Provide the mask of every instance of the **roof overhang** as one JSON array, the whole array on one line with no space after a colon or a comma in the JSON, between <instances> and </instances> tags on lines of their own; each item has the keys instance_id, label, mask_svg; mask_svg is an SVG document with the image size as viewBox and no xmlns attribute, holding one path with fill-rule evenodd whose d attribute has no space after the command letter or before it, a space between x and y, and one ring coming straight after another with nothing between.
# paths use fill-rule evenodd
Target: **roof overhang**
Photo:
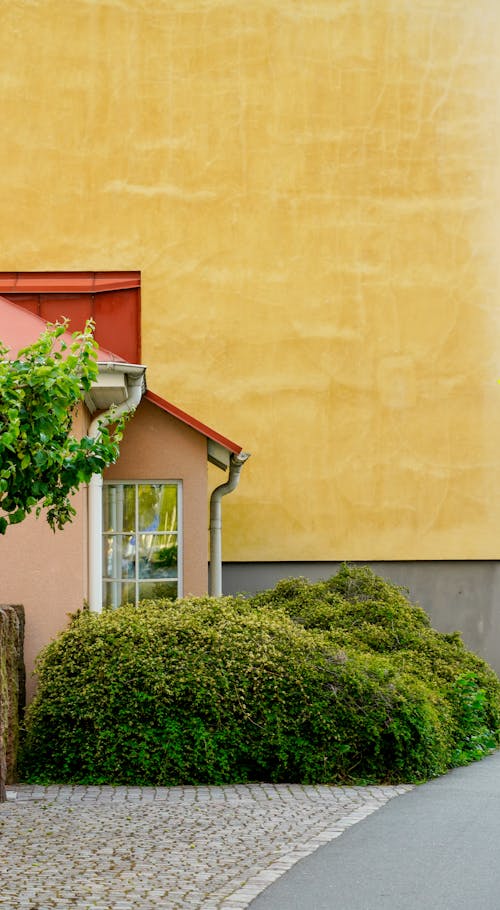
<instances>
[{"instance_id":1,"label":"roof overhang","mask_svg":"<svg viewBox=\"0 0 500 910\"><path fill-rule=\"evenodd\" d=\"M209 462L223 470L228 469L230 463L231 453L229 449L217 442L211 439L207 439L207 457Z\"/></svg>"},{"instance_id":2,"label":"roof overhang","mask_svg":"<svg viewBox=\"0 0 500 910\"><path fill-rule=\"evenodd\" d=\"M242 447L222 435L155 393L148 390L145 395L146 399L155 404L163 410L206 437L207 443L207 457L208 461L224 471L229 467L231 455L239 455L242 451Z\"/></svg>"},{"instance_id":3,"label":"roof overhang","mask_svg":"<svg viewBox=\"0 0 500 910\"><path fill-rule=\"evenodd\" d=\"M98 363L98 378L92 385L90 390L85 395L85 404L92 415L97 411L104 411L124 403L128 400L130 394L129 387L130 380L133 378L135 382L142 377L143 394L146 390L145 377L145 367L140 365L106 361Z\"/></svg>"},{"instance_id":4,"label":"roof overhang","mask_svg":"<svg viewBox=\"0 0 500 910\"><path fill-rule=\"evenodd\" d=\"M89 410L92 414L97 410L107 410L114 404L121 404L127 400L128 395L126 378L124 372L113 375L104 375L100 374L97 381L93 383L91 389L85 396L85 402Z\"/></svg>"}]
</instances>

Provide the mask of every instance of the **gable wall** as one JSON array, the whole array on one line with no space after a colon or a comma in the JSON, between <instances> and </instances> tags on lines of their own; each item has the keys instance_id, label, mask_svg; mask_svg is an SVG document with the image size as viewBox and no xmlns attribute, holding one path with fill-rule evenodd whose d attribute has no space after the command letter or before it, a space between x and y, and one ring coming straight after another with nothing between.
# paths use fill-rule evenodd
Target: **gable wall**
<instances>
[{"instance_id":1,"label":"gable wall","mask_svg":"<svg viewBox=\"0 0 500 910\"><path fill-rule=\"evenodd\" d=\"M182 480L183 524L183 590L186 595L207 593L207 541L208 537L207 498L207 447L205 438L149 402L143 400L127 426L120 448L120 457L117 463L104 473L104 480Z\"/></svg>"}]
</instances>

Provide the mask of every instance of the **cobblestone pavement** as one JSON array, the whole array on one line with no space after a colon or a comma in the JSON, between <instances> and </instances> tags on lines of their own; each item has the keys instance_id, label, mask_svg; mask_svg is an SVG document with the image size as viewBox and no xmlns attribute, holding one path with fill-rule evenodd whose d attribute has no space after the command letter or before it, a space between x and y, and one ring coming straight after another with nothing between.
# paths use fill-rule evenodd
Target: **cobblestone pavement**
<instances>
[{"instance_id":1,"label":"cobblestone pavement","mask_svg":"<svg viewBox=\"0 0 500 910\"><path fill-rule=\"evenodd\" d=\"M217 787L130 788L124 787L34 787L23 785L8 788L8 801L0 806L0 910L160 910L242 910L264 889L297 861L411 787L344 787L254 784Z\"/></svg>"}]
</instances>

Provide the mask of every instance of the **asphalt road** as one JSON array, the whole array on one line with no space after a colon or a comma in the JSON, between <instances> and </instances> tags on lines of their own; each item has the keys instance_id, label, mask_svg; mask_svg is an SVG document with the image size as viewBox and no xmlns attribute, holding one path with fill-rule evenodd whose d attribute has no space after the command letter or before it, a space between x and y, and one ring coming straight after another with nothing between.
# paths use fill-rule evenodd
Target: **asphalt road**
<instances>
[{"instance_id":1,"label":"asphalt road","mask_svg":"<svg viewBox=\"0 0 500 910\"><path fill-rule=\"evenodd\" d=\"M500 751L475 764L454 771L392 800L375 813L301 861L252 901L248 910L500 910Z\"/></svg>"}]
</instances>

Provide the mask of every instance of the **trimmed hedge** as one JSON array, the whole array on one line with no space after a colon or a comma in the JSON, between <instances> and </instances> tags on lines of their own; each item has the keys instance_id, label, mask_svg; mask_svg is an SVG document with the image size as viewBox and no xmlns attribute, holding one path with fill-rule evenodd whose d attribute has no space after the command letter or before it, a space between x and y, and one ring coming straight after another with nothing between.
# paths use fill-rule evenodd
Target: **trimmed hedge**
<instances>
[{"instance_id":1,"label":"trimmed hedge","mask_svg":"<svg viewBox=\"0 0 500 910\"><path fill-rule=\"evenodd\" d=\"M39 663L39 691L28 712L23 761L24 775L29 781L158 785L243 782L257 780L321 783L421 781L486 754L500 742L500 683L490 667L465 649L458 635L445 636L431 629L426 614L408 601L403 590L376 577L370 570L345 567L329 581L313 584L301 579L280 582L274 589L250 598L192 598L174 602L146 602L98 615L80 612L61 636L46 649Z\"/></svg>"}]
</instances>

